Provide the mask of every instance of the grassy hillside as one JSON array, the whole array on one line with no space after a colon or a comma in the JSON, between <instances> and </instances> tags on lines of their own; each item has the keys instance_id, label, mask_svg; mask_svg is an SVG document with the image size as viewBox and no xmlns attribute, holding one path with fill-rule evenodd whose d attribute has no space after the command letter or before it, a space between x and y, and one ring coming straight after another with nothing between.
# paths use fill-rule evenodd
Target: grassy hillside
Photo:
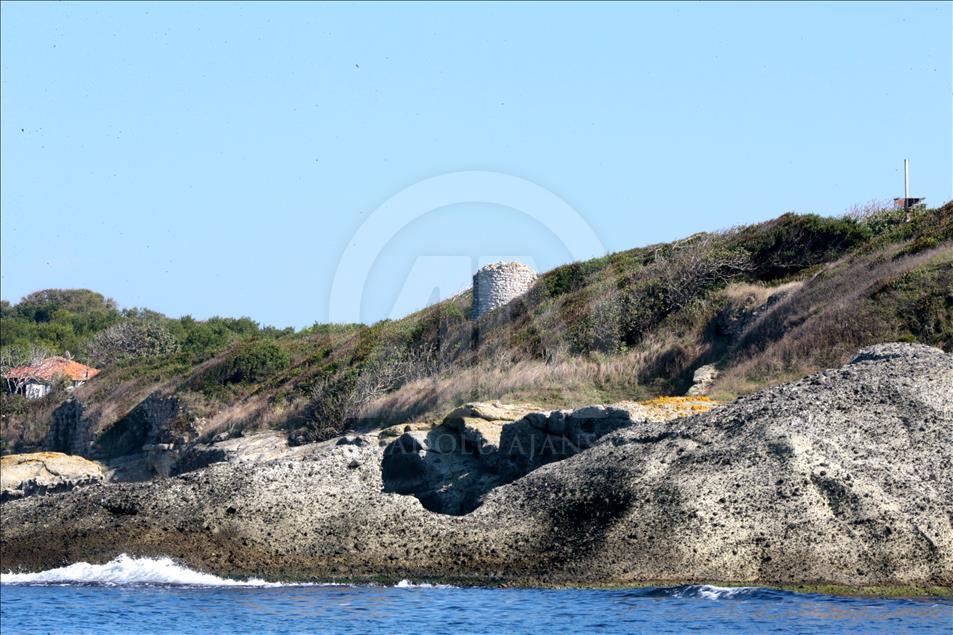
<instances>
[{"instance_id":1,"label":"grassy hillside","mask_svg":"<svg viewBox=\"0 0 953 635\"><path fill-rule=\"evenodd\" d=\"M59 354L68 348L77 358L104 366L105 372L75 392L95 430L106 431L154 391L178 396L190 425L202 435L260 427L282 427L298 440L329 437L349 427L381 425L437 416L462 401L500 399L555 407L683 393L690 385L693 371L703 364L715 363L721 372L712 389L714 397L726 399L845 361L858 347L884 341L918 341L953 351L953 204L913 213L880 209L851 219L788 214L768 222L714 234L700 234L672 243L642 247L548 271L526 296L475 321L469 319L469 292L398 320L368 325L319 325L299 332L262 328L249 319L175 320L144 310L119 311L113 303L92 292L39 291L15 305L4 302L0 314L4 364L30 357L38 348ZM67 395L60 390L35 403L4 395L1 437L6 450L41 446L54 410Z\"/></svg>"}]
</instances>

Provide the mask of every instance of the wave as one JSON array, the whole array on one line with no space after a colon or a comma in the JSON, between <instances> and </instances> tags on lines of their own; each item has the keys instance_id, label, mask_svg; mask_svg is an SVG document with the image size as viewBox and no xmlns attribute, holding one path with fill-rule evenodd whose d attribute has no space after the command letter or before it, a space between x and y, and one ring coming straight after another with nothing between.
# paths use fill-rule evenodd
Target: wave
<instances>
[{"instance_id":1,"label":"wave","mask_svg":"<svg viewBox=\"0 0 953 635\"><path fill-rule=\"evenodd\" d=\"M104 564L93 564L81 562L62 567L34 573L0 573L0 585L38 585L125 586L185 586L208 587L260 587L313 586L346 586L341 583L287 583L266 581L260 578L230 579L194 570L177 563L170 558L133 557L123 554ZM780 592L760 587L723 587L711 585L687 585L674 587L658 587L634 590L635 595L653 597L694 598L713 600L763 598ZM404 589L440 589L457 588L452 585L418 582L402 579L392 587Z\"/></svg>"},{"instance_id":2,"label":"wave","mask_svg":"<svg viewBox=\"0 0 953 635\"><path fill-rule=\"evenodd\" d=\"M407 579L403 579L393 586L396 588L436 588L440 589L457 588L452 585L442 584L420 583L414 583Z\"/></svg>"},{"instance_id":3,"label":"wave","mask_svg":"<svg viewBox=\"0 0 953 635\"><path fill-rule=\"evenodd\" d=\"M723 587L711 585L689 585L673 593L673 597L690 598L694 597L713 600L750 598L762 594L762 592L768 590L757 587Z\"/></svg>"},{"instance_id":4,"label":"wave","mask_svg":"<svg viewBox=\"0 0 953 635\"><path fill-rule=\"evenodd\" d=\"M652 588L644 591L639 594L653 597L696 598L710 600L720 600L764 598L777 595L781 592L761 587L724 587L712 585L686 585L674 587Z\"/></svg>"},{"instance_id":5,"label":"wave","mask_svg":"<svg viewBox=\"0 0 953 635\"><path fill-rule=\"evenodd\" d=\"M207 587L275 587L302 586L347 586L341 583L293 583L271 582L258 578L230 579L194 570L177 563L170 558L130 557L124 553L104 564L93 564L81 562L62 567L35 573L0 573L0 584L8 585L57 586L75 585L82 586L184 586ZM450 585L423 583L416 583L403 578L393 588L455 588Z\"/></svg>"},{"instance_id":6,"label":"wave","mask_svg":"<svg viewBox=\"0 0 953 635\"><path fill-rule=\"evenodd\" d=\"M216 587L271 587L288 585L255 578L241 580L229 579L193 570L176 563L170 558L137 558L122 554L106 564L92 564L81 562L62 567L35 573L0 573L0 584L21 585L87 585L110 586L161 585Z\"/></svg>"}]
</instances>

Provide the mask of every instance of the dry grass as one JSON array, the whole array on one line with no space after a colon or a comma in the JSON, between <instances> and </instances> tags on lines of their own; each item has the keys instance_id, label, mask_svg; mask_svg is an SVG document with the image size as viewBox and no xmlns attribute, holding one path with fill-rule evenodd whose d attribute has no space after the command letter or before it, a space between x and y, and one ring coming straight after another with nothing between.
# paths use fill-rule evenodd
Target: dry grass
<instances>
[{"instance_id":1,"label":"dry grass","mask_svg":"<svg viewBox=\"0 0 953 635\"><path fill-rule=\"evenodd\" d=\"M432 419L465 401L531 401L545 408L575 407L588 404L641 399L651 394L671 394L675 376L689 377L692 370L704 363L716 362L722 372L711 389L714 397L726 400L846 362L861 347L899 337L896 320L881 314L883 308L870 301L871 294L887 282L953 253L953 248L945 244L939 248L899 259L893 257L895 250L844 258L803 280L790 281L774 286L752 283L733 283L690 311L680 313L643 338L638 347L615 355L576 355L566 346L553 346L548 352L548 360L519 358L503 333L492 331L469 367L452 367L434 377L411 382L367 405L360 414L365 421L387 423ZM749 311L754 316L735 340L713 341L705 334L718 311L728 307ZM556 302L534 316L537 321L553 324L561 308Z\"/></svg>"},{"instance_id":2,"label":"dry grass","mask_svg":"<svg viewBox=\"0 0 953 635\"><path fill-rule=\"evenodd\" d=\"M303 400L296 403L273 402L267 395L257 394L227 406L218 411L199 427L199 431L202 437L209 438L221 432L235 433L252 429L275 428L284 427L290 417L304 408L305 404Z\"/></svg>"},{"instance_id":3,"label":"dry grass","mask_svg":"<svg viewBox=\"0 0 953 635\"><path fill-rule=\"evenodd\" d=\"M786 294L800 289L805 282L801 280L796 280L773 286L762 283L758 284L746 282L733 283L725 288L721 293L730 300L753 306L760 306L766 303L769 298L780 293Z\"/></svg>"},{"instance_id":4,"label":"dry grass","mask_svg":"<svg viewBox=\"0 0 953 635\"><path fill-rule=\"evenodd\" d=\"M786 382L823 369L846 363L860 347L900 338L895 319L885 314L883 308L868 301L872 294L887 282L953 253L953 247L946 245L936 249L899 259L873 255L839 261L793 290L780 301L769 308L747 329L728 364L713 386L714 393L722 398L729 398L768 386Z\"/></svg>"},{"instance_id":5,"label":"dry grass","mask_svg":"<svg viewBox=\"0 0 953 635\"><path fill-rule=\"evenodd\" d=\"M926 289L918 296L916 269L953 254L953 206L918 215L913 223L864 212L861 223L788 215L774 221L718 235L641 248L559 268L544 274L529 294L475 321L468 319L469 292L403 318L371 325L327 325L278 341L291 354L292 366L243 383L222 382L220 368L228 359L228 349L194 367L189 359L166 360L110 369L76 392L97 431L122 418L153 391L179 396L205 437L219 432L265 427L301 430L310 427L336 433L348 425L389 424L436 417L465 401L534 402L547 409L645 399L653 395L681 394L690 386L693 371L703 364L715 364L721 372L712 388L714 397L730 398L845 362L859 347L900 338L953 348L953 321L944 290L953 273L926 276ZM43 440L56 399L16 407L16 416L3 416L0 437L30 445ZM317 406L353 388L359 396L341 417ZM751 260L739 259L745 249Z\"/></svg>"},{"instance_id":6,"label":"dry grass","mask_svg":"<svg viewBox=\"0 0 953 635\"><path fill-rule=\"evenodd\" d=\"M412 382L368 404L361 414L364 420L392 423L421 419L430 420L462 403L474 401L534 402L546 409L584 406L588 404L640 399L646 396L646 390L639 382L640 370L651 353L640 350L617 356L580 357L566 356L552 363L535 360L527 360L508 365L498 365L491 362L464 369L452 370L437 376Z\"/></svg>"}]
</instances>

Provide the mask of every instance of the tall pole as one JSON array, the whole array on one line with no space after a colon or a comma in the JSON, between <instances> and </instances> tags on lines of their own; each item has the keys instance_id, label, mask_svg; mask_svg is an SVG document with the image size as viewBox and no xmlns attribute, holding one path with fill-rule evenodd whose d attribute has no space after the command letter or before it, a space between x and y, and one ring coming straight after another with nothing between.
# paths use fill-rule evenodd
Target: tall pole
<instances>
[{"instance_id":1,"label":"tall pole","mask_svg":"<svg viewBox=\"0 0 953 635\"><path fill-rule=\"evenodd\" d=\"M906 200L909 199L909 160L904 158L904 192L905 206L907 205Z\"/></svg>"}]
</instances>

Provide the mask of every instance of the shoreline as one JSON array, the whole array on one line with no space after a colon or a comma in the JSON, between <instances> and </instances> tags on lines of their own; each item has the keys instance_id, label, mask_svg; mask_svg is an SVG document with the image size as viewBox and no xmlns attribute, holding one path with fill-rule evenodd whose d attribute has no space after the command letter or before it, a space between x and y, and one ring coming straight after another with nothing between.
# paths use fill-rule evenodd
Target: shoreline
<instances>
[{"instance_id":1,"label":"shoreline","mask_svg":"<svg viewBox=\"0 0 953 635\"><path fill-rule=\"evenodd\" d=\"M572 456L546 463L509 482L492 485L473 510L459 515L428 510L422 493L387 487L387 457L408 458L408 463L390 465L399 475L446 465L450 457L406 440L383 443L375 436L359 435L277 450L258 463L245 454L173 477L137 483L96 482L54 493L0 502L0 570L50 570L72 562L107 562L123 553L136 557L166 557L197 571L228 577L356 583L395 583L401 580L463 586L557 588L630 588L701 584L753 586L831 595L883 597L953 597L953 537L947 513L953 504L953 480L944 468L953 458L947 439L953 416L953 356L928 347L893 344L868 349L848 365L767 390L699 415L667 421L626 421ZM534 413L502 428L530 440L552 434L532 424L540 417ZM614 423L606 407L580 409ZM405 443L411 449L399 455L393 450Z\"/></svg>"},{"instance_id":2,"label":"shoreline","mask_svg":"<svg viewBox=\"0 0 953 635\"><path fill-rule=\"evenodd\" d=\"M753 581L679 580L657 580L614 582L610 581L581 583L533 580L481 578L456 576L412 577L369 575L355 575L327 578L289 574L278 580L251 575L224 572L211 574L229 581L262 580L266 588L270 585L286 585L398 587L403 581L415 586L425 586L455 588L535 590L592 590L621 591L653 588L662 589L689 587L712 587L718 589L758 589L783 591L805 595L810 594L839 597L909 599L953 599L953 587L938 586L896 585L855 586L822 582L785 584ZM44 583L19 583L2 583L11 586L43 586ZM38 573L40 572L4 571L4 573ZM140 583L147 586L163 586L159 583ZM204 586L200 584L181 583L181 586ZM124 586L117 583L103 586ZM167 583L176 587L180 583ZM174 559L177 564L184 565Z\"/></svg>"}]
</instances>

